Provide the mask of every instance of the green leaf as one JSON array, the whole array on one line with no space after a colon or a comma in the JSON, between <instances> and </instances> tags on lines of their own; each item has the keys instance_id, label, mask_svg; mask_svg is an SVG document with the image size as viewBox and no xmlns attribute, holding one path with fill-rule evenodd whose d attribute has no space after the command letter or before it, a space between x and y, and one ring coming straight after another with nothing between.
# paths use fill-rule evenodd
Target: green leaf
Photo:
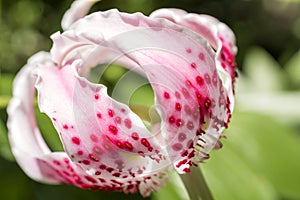
<instances>
[{"instance_id":1,"label":"green leaf","mask_svg":"<svg viewBox=\"0 0 300 200\"><path fill-rule=\"evenodd\" d=\"M284 125L270 117L253 113L234 113L227 135L228 139L223 141L224 146L221 150L212 152L211 158L203 166L205 175L209 185L216 199L278 199L282 198L291 199L300 199L300 193L299 189L300 181L300 139L289 126Z\"/></svg>"},{"instance_id":2,"label":"green leaf","mask_svg":"<svg viewBox=\"0 0 300 200\"><path fill-rule=\"evenodd\" d=\"M300 184L300 137L289 126L282 124L278 121L266 116L252 113L235 113L231 123L228 136L228 140L224 142L225 150L226 146L234 152L245 164L258 173L268 179L279 193L283 196L294 199L300 199L300 192L299 188Z\"/></svg>"},{"instance_id":3,"label":"green leaf","mask_svg":"<svg viewBox=\"0 0 300 200\"><path fill-rule=\"evenodd\" d=\"M300 87L300 75L299 77L300 71L300 49L289 61L286 65L286 67L285 68L288 74L290 79L296 86Z\"/></svg>"},{"instance_id":4,"label":"green leaf","mask_svg":"<svg viewBox=\"0 0 300 200\"><path fill-rule=\"evenodd\" d=\"M52 151L63 151L63 148L57 132L48 116L46 114L42 113L41 113L37 107L35 113L38 126L41 132L44 139Z\"/></svg>"},{"instance_id":5,"label":"green leaf","mask_svg":"<svg viewBox=\"0 0 300 200\"><path fill-rule=\"evenodd\" d=\"M259 47L252 47L247 53L244 62L244 66L245 72L248 77L250 82L249 84L250 88L249 89L253 91L260 92L269 92L281 90L285 87L286 83L285 82L286 80L284 75L280 68L279 64L277 62L268 52L263 49Z\"/></svg>"},{"instance_id":6,"label":"green leaf","mask_svg":"<svg viewBox=\"0 0 300 200\"><path fill-rule=\"evenodd\" d=\"M10 146L8 139L7 131L4 124L2 120L0 120L0 155L4 158L8 160L13 161L14 159L14 157L11 151Z\"/></svg>"},{"instance_id":7,"label":"green leaf","mask_svg":"<svg viewBox=\"0 0 300 200\"><path fill-rule=\"evenodd\" d=\"M12 87L14 76L10 74L1 74L0 72L0 95L8 96L12 96Z\"/></svg>"},{"instance_id":8,"label":"green leaf","mask_svg":"<svg viewBox=\"0 0 300 200\"><path fill-rule=\"evenodd\" d=\"M167 199L177 200L188 199L188 195L181 180L180 179L178 174L175 173L177 172L172 172L174 173L169 173L169 176L170 182L167 182L165 187L160 189L156 192L153 192L152 198L150 199L157 200L169 200Z\"/></svg>"},{"instance_id":9,"label":"green leaf","mask_svg":"<svg viewBox=\"0 0 300 200\"><path fill-rule=\"evenodd\" d=\"M0 109L3 109L7 107L9 102L10 98L9 96L0 96Z\"/></svg>"}]
</instances>

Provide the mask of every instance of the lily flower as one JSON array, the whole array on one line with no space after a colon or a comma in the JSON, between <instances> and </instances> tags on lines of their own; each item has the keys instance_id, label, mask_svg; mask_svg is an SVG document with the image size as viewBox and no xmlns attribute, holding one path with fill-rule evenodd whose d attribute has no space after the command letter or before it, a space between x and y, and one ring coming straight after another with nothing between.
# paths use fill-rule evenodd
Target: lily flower
<instances>
[{"instance_id":1,"label":"lily flower","mask_svg":"<svg viewBox=\"0 0 300 200\"><path fill-rule=\"evenodd\" d=\"M25 173L34 180L51 184L65 183L85 188L133 193L139 191L145 197L162 186L167 179L166 170L174 169L179 173L188 173L190 169L209 157L209 153L218 143L223 131L228 125L234 104L233 93L233 86L235 78L235 58L236 48L234 35L228 27L211 16L186 13L185 11L177 9L159 9L147 17L140 13L127 14L114 9L84 16L95 1L79 0L74 2L63 18L63 33L58 32L52 35L53 46L50 52L39 52L31 57L15 78L13 96L8 108L8 124L11 147L16 160ZM128 105L118 102L108 95L106 86L90 82L87 77L96 64L117 63L147 78L153 89L155 96L155 108L161 119L148 130L140 117L130 109ZM51 119L63 145L65 152L51 152L41 135L36 122L33 108L36 91L40 111L45 113Z\"/></svg>"}]
</instances>

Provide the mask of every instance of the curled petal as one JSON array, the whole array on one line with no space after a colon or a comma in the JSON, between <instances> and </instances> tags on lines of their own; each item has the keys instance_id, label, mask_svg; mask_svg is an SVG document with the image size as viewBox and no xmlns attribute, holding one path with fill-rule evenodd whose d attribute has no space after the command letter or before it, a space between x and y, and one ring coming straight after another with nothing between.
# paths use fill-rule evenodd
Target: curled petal
<instances>
[{"instance_id":1,"label":"curled petal","mask_svg":"<svg viewBox=\"0 0 300 200\"><path fill-rule=\"evenodd\" d=\"M235 55L237 51L237 48L235 44L235 37L233 32L229 27L212 16L189 13L179 9L160 9L153 12L149 17L158 18L163 18L185 27L197 33L207 40L210 44L216 51L216 55L215 58L217 66L218 72L220 76L227 93L230 100L230 110L232 113L234 102L233 93L234 81L235 83L236 70Z\"/></svg>"},{"instance_id":2,"label":"curled petal","mask_svg":"<svg viewBox=\"0 0 300 200\"><path fill-rule=\"evenodd\" d=\"M149 191L156 190L166 179L166 174L162 171L169 165L168 161L158 162L159 158L154 159L146 156L146 151L155 150L155 145L151 144L151 139L147 139L143 131L147 131L141 122L136 122L135 115L129 113L128 108L108 102L105 106L109 105L114 109L121 109L120 113L115 110L115 113L108 112L101 115L98 111L99 105L106 97L97 88L76 75L76 69L69 66L60 69L53 64L48 53L41 52L33 56L18 74L14 83L14 96L8 107L9 120L8 118L9 138L13 153L17 161L27 175L35 180L52 184L65 183L75 185L82 188L87 188L114 191L135 192L140 189L142 195L149 195ZM60 136L69 155L64 152L51 152L42 137L36 124L33 106L35 90L34 86L43 91L38 96L40 106L51 118L55 126L60 132ZM120 122L114 118L121 113L127 117L122 120L122 126L117 125L119 137L115 137L116 130L109 125L104 128L98 127L108 122L116 124ZM99 101L91 106L82 103L80 95L91 95L92 100ZM79 99L71 99L74 91L74 85L79 89L86 86L91 89L77 93ZM129 135L123 134L135 130L142 130L138 133ZM85 115L89 108L95 112ZM77 120L82 120L85 122L77 126ZM54 104L58 112L52 112ZM72 108L78 109L74 114ZM100 136L101 131L106 133ZM69 84L75 82L79 85ZM139 150L145 151L143 155ZM135 119L133 123L129 120ZM63 81L59 80L63 76ZM78 134L78 130L83 131ZM94 130L95 126L99 129ZM110 117L113 113L114 117Z\"/></svg>"},{"instance_id":3,"label":"curled petal","mask_svg":"<svg viewBox=\"0 0 300 200\"><path fill-rule=\"evenodd\" d=\"M116 10L95 13L80 20L67 31L62 34L56 34L52 51L56 52L63 48L63 41L65 37L70 41L65 44L69 52L80 51L82 63L88 62L89 59L97 57L97 46L101 49L105 47L119 53L117 58L130 60L147 76L155 93L156 106L162 120L160 132L156 133L158 144L174 164L175 168L181 173L187 172L190 166L207 157L207 152L213 148L226 124L230 113L227 95L217 69L216 54L205 40L206 38L184 27L175 24L165 19L154 18L148 18L139 13L131 14L121 13ZM77 43L90 40L89 45L83 50L75 47ZM72 62L72 59L68 58L68 53L64 52L59 59L65 63ZM94 35L101 35L101 43L96 42L92 39ZM100 53L98 63L103 61ZM55 44L59 41L59 45Z\"/></svg>"},{"instance_id":4,"label":"curled petal","mask_svg":"<svg viewBox=\"0 0 300 200\"><path fill-rule=\"evenodd\" d=\"M33 106L35 89L34 88L35 79L32 75L32 70L41 65L51 66L50 53L41 52L31 57L31 58L28 62L21 70L16 77L14 81L14 86L13 97L8 107L8 121L9 139L13 153L16 159L16 160L26 173L32 178L39 181L50 183L59 183L57 179L45 176L45 175L37 162L38 157L51 153L40 133L35 121L34 110Z\"/></svg>"},{"instance_id":5,"label":"curled petal","mask_svg":"<svg viewBox=\"0 0 300 200\"><path fill-rule=\"evenodd\" d=\"M65 30L66 30L75 22L79 19L85 16L88 12L93 4L101 0L75 0L72 4L70 9L66 11L66 12L63 17L61 24L62 28Z\"/></svg>"},{"instance_id":6,"label":"curled petal","mask_svg":"<svg viewBox=\"0 0 300 200\"><path fill-rule=\"evenodd\" d=\"M90 174L96 181L94 185L102 187L101 180L105 180L105 185L112 190L126 189L127 186L132 185L139 186L140 181L146 181L149 177L158 175L158 171L165 169L169 166L169 161L161 161L163 157L152 135L146 128L138 116L131 112L128 106L117 102L108 96L106 91L106 87L102 85L92 84L77 74L81 61L76 61L71 65L66 65L61 68L55 67L48 67L40 68L34 73L38 78L35 85L38 91L38 102L41 111L46 113L51 119L55 127L58 132L65 149L72 162L84 169L85 173ZM151 179L147 185L147 191L152 190ZM119 189L113 189L117 184Z\"/></svg>"}]
</instances>

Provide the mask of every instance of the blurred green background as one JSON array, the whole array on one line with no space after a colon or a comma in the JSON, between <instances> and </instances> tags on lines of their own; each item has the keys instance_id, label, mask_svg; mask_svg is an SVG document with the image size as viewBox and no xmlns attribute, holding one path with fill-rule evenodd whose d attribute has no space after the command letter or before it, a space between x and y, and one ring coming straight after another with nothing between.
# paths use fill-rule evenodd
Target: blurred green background
<instances>
[{"instance_id":1,"label":"blurred green background","mask_svg":"<svg viewBox=\"0 0 300 200\"><path fill-rule=\"evenodd\" d=\"M156 9L164 7L172 7L181 8L191 12L209 14L216 17L230 26L236 34L239 51L237 57L237 61L239 69L239 77L236 89L236 108L229 128L226 132L227 138L222 149L211 153L211 158L205 163L201 165L205 176L215 198L221 200L261 200L293 200L300 199L300 28L300 0L176 0L104 0L93 7L92 11L116 8L122 11L131 12L139 11L148 14ZM9 150L6 123L7 118L6 109L7 103L11 96L12 81L17 71L23 66L30 55L41 50L49 50L51 46L49 35L61 29L60 20L72 1L50 0L0 0L1 13L0 30L0 157L0 199L6 200L47 199L115 199L143 199L139 194L129 195L96 191L84 191L71 186L50 186L34 182L26 176L13 160ZM171 174L171 182L163 189L153 194L149 199L163 200L168 199L183 199L183 193L175 174ZM43 124L42 131L49 134L44 134L53 150L57 150L61 148L57 141L57 137L53 128L45 116L41 114L37 114L39 124ZM135 102L152 103L152 92L148 95L136 93ZM118 76L113 78L104 74L103 82L109 86L113 86ZM148 90L146 86L144 92Z\"/></svg>"}]
</instances>

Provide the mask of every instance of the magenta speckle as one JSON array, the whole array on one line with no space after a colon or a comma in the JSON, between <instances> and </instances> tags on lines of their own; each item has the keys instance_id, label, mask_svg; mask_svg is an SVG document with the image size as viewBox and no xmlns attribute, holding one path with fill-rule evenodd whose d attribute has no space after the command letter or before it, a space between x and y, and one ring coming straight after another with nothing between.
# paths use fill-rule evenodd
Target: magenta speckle
<instances>
[{"instance_id":1,"label":"magenta speckle","mask_svg":"<svg viewBox=\"0 0 300 200\"><path fill-rule=\"evenodd\" d=\"M91 140L96 143L98 142L98 137L96 135L92 134L91 133L90 138Z\"/></svg>"},{"instance_id":2,"label":"magenta speckle","mask_svg":"<svg viewBox=\"0 0 300 200\"><path fill-rule=\"evenodd\" d=\"M184 125L184 121L181 119L177 119L176 122L176 126L179 127L180 127Z\"/></svg>"},{"instance_id":3,"label":"magenta speckle","mask_svg":"<svg viewBox=\"0 0 300 200\"><path fill-rule=\"evenodd\" d=\"M196 80L197 84L201 86L202 84L203 86L203 81L202 77L198 76L197 75Z\"/></svg>"},{"instance_id":4,"label":"magenta speckle","mask_svg":"<svg viewBox=\"0 0 300 200\"><path fill-rule=\"evenodd\" d=\"M98 100L99 98L99 94L95 94L94 96L95 100Z\"/></svg>"},{"instance_id":5,"label":"magenta speckle","mask_svg":"<svg viewBox=\"0 0 300 200\"><path fill-rule=\"evenodd\" d=\"M97 118L101 119L102 117L101 113L97 113Z\"/></svg>"},{"instance_id":6,"label":"magenta speckle","mask_svg":"<svg viewBox=\"0 0 300 200\"><path fill-rule=\"evenodd\" d=\"M191 48L187 48L186 51L189 55L192 51Z\"/></svg>"},{"instance_id":7,"label":"magenta speckle","mask_svg":"<svg viewBox=\"0 0 300 200\"><path fill-rule=\"evenodd\" d=\"M194 125L193 122L189 121L188 120L187 127L189 130L193 130L194 129Z\"/></svg>"},{"instance_id":8,"label":"magenta speckle","mask_svg":"<svg viewBox=\"0 0 300 200\"><path fill-rule=\"evenodd\" d=\"M69 126L68 128L68 125L64 124L63 127L63 129L68 130Z\"/></svg>"},{"instance_id":9,"label":"magenta speckle","mask_svg":"<svg viewBox=\"0 0 300 200\"><path fill-rule=\"evenodd\" d=\"M124 147L130 151L132 151L133 150L133 146L130 142L126 141L124 143Z\"/></svg>"},{"instance_id":10,"label":"magenta speckle","mask_svg":"<svg viewBox=\"0 0 300 200\"><path fill-rule=\"evenodd\" d=\"M183 133L179 133L178 137L178 141L182 142L186 139L186 135Z\"/></svg>"},{"instance_id":11,"label":"magenta speckle","mask_svg":"<svg viewBox=\"0 0 300 200\"><path fill-rule=\"evenodd\" d=\"M170 98L170 94L168 92L164 92L164 95L165 99L169 99Z\"/></svg>"},{"instance_id":12,"label":"magenta speckle","mask_svg":"<svg viewBox=\"0 0 300 200\"><path fill-rule=\"evenodd\" d=\"M112 109L108 109L108 114L111 118L112 117L114 116L114 111Z\"/></svg>"},{"instance_id":13,"label":"magenta speckle","mask_svg":"<svg viewBox=\"0 0 300 200\"><path fill-rule=\"evenodd\" d=\"M118 115L115 119L115 121L117 124L121 124L122 122L121 116L120 118Z\"/></svg>"},{"instance_id":14,"label":"magenta speckle","mask_svg":"<svg viewBox=\"0 0 300 200\"><path fill-rule=\"evenodd\" d=\"M179 100L180 98L180 94L177 90L175 93L175 95Z\"/></svg>"},{"instance_id":15,"label":"magenta speckle","mask_svg":"<svg viewBox=\"0 0 300 200\"><path fill-rule=\"evenodd\" d=\"M77 137L72 137L72 142L77 145L80 145L81 142L79 138Z\"/></svg>"},{"instance_id":16,"label":"magenta speckle","mask_svg":"<svg viewBox=\"0 0 300 200\"><path fill-rule=\"evenodd\" d=\"M174 151L180 151L183 147L181 143L177 143L173 145L172 148Z\"/></svg>"},{"instance_id":17,"label":"magenta speckle","mask_svg":"<svg viewBox=\"0 0 300 200\"><path fill-rule=\"evenodd\" d=\"M142 144L146 147L150 147L150 143L149 142L146 138L142 138L141 141Z\"/></svg>"},{"instance_id":18,"label":"magenta speckle","mask_svg":"<svg viewBox=\"0 0 300 200\"><path fill-rule=\"evenodd\" d=\"M210 76L207 74L205 74L204 77L207 84L210 84L211 83Z\"/></svg>"},{"instance_id":19,"label":"magenta speckle","mask_svg":"<svg viewBox=\"0 0 300 200\"><path fill-rule=\"evenodd\" d=\"M191 81L190 80L186 80L185 84L187 87L191 87L192 85Z\"/></svg>"},{"instance_id":20,"label":"magenta speckle","mask_svg":"<svg viewBox=\"0 0 300 200\"><path fill-rule=\"evenodd\" d=\"M89 165L90 163L90 161L88 160L82 160L82 163L85 165Z\"/></svg>"},{"instance_id":21,"label":"magenta speckle","mask_svg":"<svg viewBox=\"0 0 300 200\"><path fill-rule=\"evenodd\" d=\"M199 53L199 55L198 56L200 60L204 61L205 57L203 53Z\"/></svg>"},{"instance_id":22,"label":"magenta speckle","mask_svg":"<svg viewBox=\"0 0 300 200\"><path fill-rule=\"evenodd\" d=\"M124 121L126 127L129 129L132 127L132 123L130 119L126 118Z\"/></svg>"},{"instance_id":23,"label":"magenta speckle","mask_svg":"<svg viewBox=\"0 0 300 200\"><path fill-rule=\"evenodd\" d=\"M172 124L175 122L175 117L174 116L170 116L169 119L169 123Z\"/></svg>"},{"instance_id":24,"label":"magenta speckle","mask_svg":"<svg viewBox=\"0 0 300 200\"><path fill-rule=\"evenodd\" d=\"M134 132L131 134L131 136L134 140L138 140L139 138L139 137L138 133Z\"/></svg>"},{"instance_id":25,"label":"magenta speckle","mask_svg":"<svg viewBox=\"0 0 300 200\"><path fill-rule=\"evenodd\" d=\"M191 67L195 69L197 67L196 62L195 64L194 62L190 64Z\"/></svg>"},{"instance_id":26,"label":"magenta speckle","mask_svg":"<svg viewBox=\"0 0 300 200\"><path fill-rule=\"evenodd\" d=\"M181 111L181 104L180 103L176 103L175 105L175 109L178 111Z\"/></svg>"},{"instance_id":27,"label":"magenta speckle","mask_svg":"<svg viewBox=\"0 0 300 200\"><path fill-rule=\"evenodd\" d=\"M109 125L109 128L108 126L109 131L115 135L119 132L118 131L117 127L113 125Z\"/></svg>"}]
</instances>

